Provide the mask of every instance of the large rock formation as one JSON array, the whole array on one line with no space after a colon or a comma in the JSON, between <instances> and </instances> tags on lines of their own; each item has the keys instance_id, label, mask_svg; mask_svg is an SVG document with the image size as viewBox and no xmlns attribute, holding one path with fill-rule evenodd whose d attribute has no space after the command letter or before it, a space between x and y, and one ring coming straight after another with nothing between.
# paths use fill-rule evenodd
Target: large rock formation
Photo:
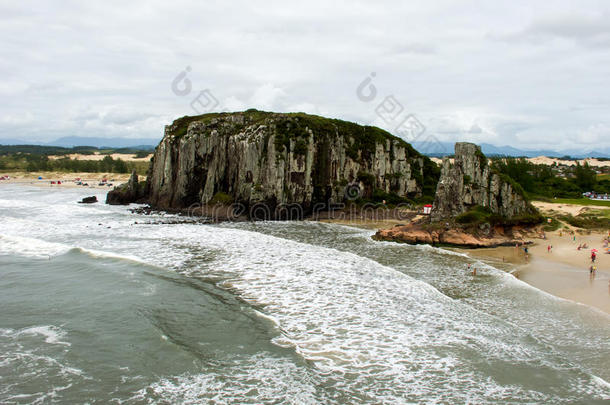
<instances>
[{"instance_id":1,"label":"large rock formation","mask_svg":"<svg viewBox=\"0 0 610 405\"><path fill-rule=\"evenodd\" d=\"M437 221L458 216L476 207L486 207L493 213L508 219L522 215L536 212L535 208L527 202L520 186L506 176L493 171L478 145L468 143L456 143L454 160L453 164L448 157L444 159L435 197L432 213L432 220Z\"/></svg>"},{"instance_id":2,"label":"large rock formation","mask_svg":"<svg viewBox=\"0 0 610 405\"><path fill-rule=\"evenodd\" d=\"M128 204L134 202L144 202L147 196L147 192L145 184L139 184L138 177L134 169L128 182L116 187L107 194L106 201L107 204L116 205Z\"/></svg>"},{"instance_id":3,"label":"large rock formation","mask_svg":"<svg viewBox=\"0 0 610 405\"><path fill-rule=\"evenodd\" d=\"M272 209L280 204L299 204L306 214L317 203L327 204L340 203L348 199L360 196L369 197L377 190L403 197L421 196L424 180L424 166L430 164L429 159L420 155L407 143L378 128L299 113L282 114L249 110L241 113L217 113L179 119L165 129L165 135L155 151L148 177L148 200L152 207L163 209L178 209L217 200L238 202L250 207L258 203L264 203Z\"/></svg>"}]
</instances>

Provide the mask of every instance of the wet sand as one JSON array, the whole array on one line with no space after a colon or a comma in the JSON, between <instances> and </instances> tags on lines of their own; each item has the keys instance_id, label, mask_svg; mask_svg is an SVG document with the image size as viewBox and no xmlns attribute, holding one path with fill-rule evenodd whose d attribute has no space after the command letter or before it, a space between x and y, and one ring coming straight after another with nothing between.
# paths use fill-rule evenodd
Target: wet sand
<instances>
[{"instance_id":1,"label":"wet sand","mask_svg":"<svg viewBox=\"0 0 610 405\"><path fill-rule=\"evenodd\" d=\"M518 278L554 295L595 307L610 314L610 254L606 254L602 241L607 234L599 233L594 233L590 235L576 235L576 242L571 234L560 236L555 232L547 241L540 241L530 249L531 255L530 263L519 269ZM598 249L597 258L595 264L597 271L591 275L589 270L591 264L591 251L594 248ZM584 242L588 243L588 248L579 251L577 248L579 244ZM553 249L549 254L547 245L552 245Z\"/></svg>"},{"instance_id":2,"label":"wet sand","mask_svg":"<svg viewBox=\"0 0 610 405\"><path fill-rule=\"evenodd\" d=\"M547 235L547 239L534 239L534 244L529 246L529 258L526 258L523 248L505 247L491 249L459 250L462 252L493 265L508 270L512 268L512 275L533 286L556 296L591 306L610 314L610 254L606 254L603 245L603 240L607 233L592 233L588 235L582 235L576 234L576 242L573 235L564 233L554 232ZM591 275L588 269L591 265L591 248L598 249L596 263L597 271ZM587 243L589 248L578 250L577 248L580 243ZM552 250L548 253L548 245L554 246Z\"/></svg>"}]
</instances>

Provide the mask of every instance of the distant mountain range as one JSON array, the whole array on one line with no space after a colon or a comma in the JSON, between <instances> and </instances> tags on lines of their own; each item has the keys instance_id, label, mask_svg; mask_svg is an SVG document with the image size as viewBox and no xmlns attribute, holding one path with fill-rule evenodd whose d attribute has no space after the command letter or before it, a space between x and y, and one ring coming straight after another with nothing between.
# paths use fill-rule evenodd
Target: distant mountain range
<instances>
[{"instance_id":1,"label":"distant mountain range","mask_svg":"<svg viewBox=\"0 0 610 405\"><path fill-rule=\"evenodd\" d=\"M69 136L60 138L48 143L34 142L18 139L0 139L0 145L27 145L32 144L37 145L66 147L68 148L76 146L91 146L99 148L131 148L145 150L153 150L159 142L161 138L123 138L117 137L113 138ZM575 149L558 151L545 149L535 150L518 149L511 146L500 146L484 143L480 145L484 154L492 156L535 157L539 156L558 157L569 156L573 158L580 158L595 157L610 158L610 148L601 148L597 150L588 151ZM432 144L428 142L414 142L413 145L415 149L428 156L440 157L454 154L454 143L448 142L440 142Z\"/></svg>"},{"instance_id":2,"label":"distant mountain range","mask_svg":"<svg viewBox=\"0 0 610 405\"><path fill-rule=\"evenodd\" d=\"M68 148L78 146L91 146L99 148L130 148L146 150L154 149L159 142L161 138L119 138L85 137L69 136L60 138L48 143L34 142L18 139L0 139L0 145L28 145L32 144L36 145L65 147Z\"/></svg>"},{"instance_id":3,"label":"distant mountain range","mask_svg":"<svg viewBox=\"0 0 610 405\"><path fill-rule=\"evenodd\" d=\"M545 149L533 150L519 149L509 146L498 146L485 143L481 144L482 151L485 155L492 156L532 157L544 156L551 157L563 157L568 156L574 158L587 158L591 157L610 158L610 148L601 148L597 150L588 151L575 149L558 151ZM413 145L415 149L426 155L436 157L448 156L454 154L454 143L450 142L440 142L432 144L428 142L414 142Z\"/></svg>"}]
</instances>

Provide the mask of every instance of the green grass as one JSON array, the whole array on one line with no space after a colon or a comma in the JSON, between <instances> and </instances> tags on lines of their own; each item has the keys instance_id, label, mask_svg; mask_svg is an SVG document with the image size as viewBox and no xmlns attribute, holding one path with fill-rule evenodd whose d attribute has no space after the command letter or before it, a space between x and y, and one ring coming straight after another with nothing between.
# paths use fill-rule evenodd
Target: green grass
<instances>
[{"instance_id":1,"label":"green grass","mask_svg":"<svg viewBox=\"0 0 610 405\"><path fill-rule=\"evenodd\" d=\"M558 216L561 220L575 227L586 229L610 229L610 215L604 211L609 211L607 210L593 210L574 217L574 216L568 214L566 215Z\"/></svg>"},{"instance_id":2,"label":"green grass","mask_svg":"<svg viewBox=\"0 0 610 405\"><path fill-rule=\"evenodd\" d=\"M610 174L598 174L597 176L597 180L600 181L606 180L610 181Z\"/></svg>"},{"instance_id":3,"label":"green grass","mask_svg":"<svg viewBox=\"0 0 610 405\"><path fill-rule=\"evenodd\" d=\"M231 196L226 193L222 192L217 192L209 201L208 203L212 205L220 204L221 205L229 205L233 203L233 200Z\"/></svg>"},{"instance_id":4,"label":"green grass","mask_svg":"<svg viewBox=\"0 0 610 405\"><path fill-rule=\"evenodd\" d=\"M570 204L574 205L593 206L599 206L610 207L610 200L604 201L598 201L592 200L585 198L575 199L562 198L554 199L549 201L556 204Z\"/></svg>"},{"instance_id":5,"label":"green grass","mask_svg":"<svg viewBox=\"0 0 610 405\"><path fill-rule=\"evenodd\" d=\"M355 159L362 150L370 154L374 153L376 144L383 143L388 139L393 140L396 145L405 148L408 158L422 157L409 143L379 128L370 126L363 126L355 123L298 112L294 113L276 113L251 109L238 114L243 114L246 119L246 125L263 124L269 119L275 119L277 130L276 148L281 151L284 146L288 146L290 139L305 138L309 136L306 128L313 131L315 138L342 136L349 139L351 148L348 152ZM214 119L220 119L237 113L208 113L197 116L185 116L174 121L173 135L179 138L185 135L189 124L196 121L206 124L211 124Z\"/></svg>"},{"instance_id":6,"label":"green grass","mask_svg":"<svg viewBox=\"0 0 610 405\"><path fill-rule=\"evenodd\" d=\"M470 226L478 225L486 223L493 225L536 225L541 223L544 221L544 217L537 212L519 215L511 218L507 218L493 212L487 207L475 206L470 210L462 214L458 215L455 219L456 222L463 225Z\"/></svg>"},{"instance_id":7,"label":"green grass","mask_svg":"<svg viewBox=\"0 0 610 405\"><path fill-rule=\"evenodd\" d=\"M552 232L557 230L564 224L556 218L552 218L552 222L549 224L547 223L543 228L544 231L547 232Z\"/></svg>"}]
</instances>

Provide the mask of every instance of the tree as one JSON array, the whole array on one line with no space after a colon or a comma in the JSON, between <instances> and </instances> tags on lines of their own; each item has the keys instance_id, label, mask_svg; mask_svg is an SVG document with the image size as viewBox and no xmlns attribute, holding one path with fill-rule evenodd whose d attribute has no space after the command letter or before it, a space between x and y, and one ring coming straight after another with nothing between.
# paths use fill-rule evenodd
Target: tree
<instances>
[{"instance_id":1,"label":"tree","mask_svg":"<svg viewBox=\"0 0 610 405\"><path fill-rule=\"evenodd\" d=\"M108 155L104 157L100 163L100 170L103 172L112 172L113 170L114 164L114 160L110 155L109 157Z\"/></svg>"},{"instance_id":2,"label":"tree","mask_svg":"<svg viewBox=\"0 0 610 405\"><path fill-rule=\"evenodd\" d=\"M116 173L128 173L128 169L127 165L124 160L123 162L120 158L114 161L114 170L112 170Z\"/></svg>"},{"instance_id":3,"label":"tree","mask_svg":"<svg viewBox=\"0 0 610 405\"><path fill-rule=\"evenodd\" d=\"M588 163L585 162L585 164L581 166L579 162L578 162L574 170L575 182L578 187L583 191L593 191L597 183L597 179L596 172L589 167Z\"/></svg>"}]
</instances>

